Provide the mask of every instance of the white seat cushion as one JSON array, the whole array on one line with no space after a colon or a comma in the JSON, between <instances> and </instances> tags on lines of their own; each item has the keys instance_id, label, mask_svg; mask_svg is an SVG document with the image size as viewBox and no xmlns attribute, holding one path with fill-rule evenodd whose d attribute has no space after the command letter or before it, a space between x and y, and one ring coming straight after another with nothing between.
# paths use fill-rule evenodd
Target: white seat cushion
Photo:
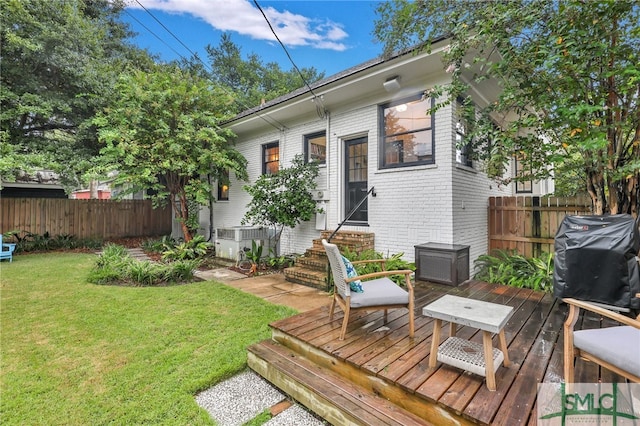
<instances>
[{"instance_id":1,"label":"white seat cushion","mask_svg":"<svg viewBox=\"0 0 640 426\"><path fill-rule=\"evenodd\" d=\"M629 326L619 326L606 328L574 331L574 346L579 349L598 357L603 360L615 366L640 377L640 329Z\"/></svg>"}]
</instances>

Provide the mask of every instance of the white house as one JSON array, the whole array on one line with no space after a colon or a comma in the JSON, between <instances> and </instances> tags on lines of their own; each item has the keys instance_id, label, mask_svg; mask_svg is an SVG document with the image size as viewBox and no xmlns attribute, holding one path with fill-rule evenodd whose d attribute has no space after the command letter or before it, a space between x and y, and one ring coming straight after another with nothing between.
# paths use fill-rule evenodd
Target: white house
<instances>
[{"instance_id":1,"label":"white house","mask_svg":"<svg viewBox=\"0 0 640 426\"><path fill-rule=\"evenodd\" d=\"M350 210L373 187L373 192L341 229L375 233L375 250L387 254L404 253L404 258L413 262L415 245L430 242L470 246L469 262L487 251L487 209L489 196L515 195L515 184L500 186L483 173L479 164L468 161L462 150L457 149L456 141L464 137L464 124L457 117L455 105L443 107L433 115L427 115L426 110L435 100L428 96L429 90L438 85L447 84L451 78L440 57L447 44L446 39L433 44L431 52L407 53L387 59L378 58L354 67L242 113L226 124L237 134L237 148L248 160L249 177L252 182L262 173L268 173L288 164L296 154L303 153L307 159L320 162L317 197L326 214L283 233L280 253L303 253L319 235L321 229L333 230L343 221ZM240 225L250 199L240 183L232 178L230 188L220 188L213 210L201 212L201 223L206 230L212 217L214 228L226 228ZM498 86L489 80L473 86L470 94L477 105L484 106L497 94ZM522 187L525 192L541 192L540 184ZM513 164L509 173L516 172Z\"/></svg>"}]
</instances>

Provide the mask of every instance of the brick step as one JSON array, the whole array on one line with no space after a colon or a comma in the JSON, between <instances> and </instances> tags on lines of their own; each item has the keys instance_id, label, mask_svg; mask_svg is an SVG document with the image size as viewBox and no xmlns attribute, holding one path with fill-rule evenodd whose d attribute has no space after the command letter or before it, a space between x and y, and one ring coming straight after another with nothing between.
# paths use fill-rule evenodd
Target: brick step
<instances>
[{"instance_id":1,"label":"brick step","mask_svg":"<svg viewBox=\"0 0 640 426\"><path fill-rule=\"evenodd\" d=\"M361 425L422 426L431 424L425 420L366 389L352 382L346 377L315 364L298 353L272 340L267 340L251 346L248 350L248 366L276 386L330 423L338 425L349 424Z\"/></svg>"},{"instance_id":2,"label":"brick step","mask_svg":"<svg viewBox=\"0 0 640 426\"><path fill-rule=\"evenodd\" d=\"M327 287L326 272L315 271L301 267L294 266L284 270L285 279L290 282L294 282L311 287L317 288L323 291L328 291Z\"/></svg>"},{"instance_id":3,"label":"brick step","mask_svg":"<svg viewBox=\"0 0 640 426\"><path fill-rule=\"evenodd\" d=\"M305 256L296 258L295 266L315 271L322 272L326 271L328 266L328 260L326 257L314 256L310 257Z\"/></svg>"}]
</instances>

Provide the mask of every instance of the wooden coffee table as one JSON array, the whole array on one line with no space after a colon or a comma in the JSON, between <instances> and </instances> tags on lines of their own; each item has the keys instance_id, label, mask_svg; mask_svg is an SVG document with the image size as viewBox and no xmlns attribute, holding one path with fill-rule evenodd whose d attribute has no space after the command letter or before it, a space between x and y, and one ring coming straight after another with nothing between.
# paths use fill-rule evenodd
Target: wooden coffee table
<instances>
[{"instance_id":1,"label":"wooden coffee table","mask_svg":"<svg viewBox=\"0 0 640 426\"><path fill-rule=\"evenodd\" d=\"M510 365L504 331L504 327L513 314L513 307L466 298L450 295L446 295L424 307L422 313L435 319L429 361L429 367L435 367L438 361L484 376L489 390L495 391L496 387L495 373L502 362L506 367ZM483 345L478 343L456 337L457 324L473 327L482 330L483 336ZM440 333L443 321L448 321L450 325L450 336L440 345ZM492 333L498 333L500 349L493 348L492 341Z\"/></svg>"}]
</instances>

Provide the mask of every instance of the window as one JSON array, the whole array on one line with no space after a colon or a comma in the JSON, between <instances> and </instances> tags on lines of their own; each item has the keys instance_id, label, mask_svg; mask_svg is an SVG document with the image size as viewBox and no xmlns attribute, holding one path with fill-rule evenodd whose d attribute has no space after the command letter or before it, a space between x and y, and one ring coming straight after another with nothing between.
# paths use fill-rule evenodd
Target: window
<instances>
[{"instance_id":1,"label":"window","mask_svg":"<svg viewBox=\"0 0 640 426\"><path fill-rule=\"evenodd\" d=\"M229 201L229 174L228 170L223 172L222 176L219 177L218 182L218 192L217 201Z\"/></svg>"},{"instance_id":2,"label":"window","mask_svg":"<svg viewBox=\"0 0 640 426\"><path fill-rule=\"evenodd\" d=\"M526 170L521 160L525 154L521 152L515 156L515 176L517 178L530 176L531 174L530 170ZM516 180L516 193L533 193L533 185L532 180Z\"/></svg>"},{"instance_id":3,"label":"window","mask_svg":"<svg viewBox=\"0 0 640 426\"><path fill-rule=\"evenodd\" d=\"M313 134L304 136L304 142L305 158L307 162L311 162L315 161L319 164L326 164L326 132L320 132Z\"/></svg>"},{"instance_id":4,"label":"window","mask_svg":"<svg viewBox=\"0 0 640 426\"><path fill-rule=\"evenodd\" d=\"M278 142L274 142L262 146L263 170L262 169L263 174L271 175L277 173L279 169L279 146Z\"/></svg>"},{"instance_id":5,"label":"window","mask_svg":"<svg viewBox=\"0 0 640 426\"><path fill-rule=\"evenodd\" d=\"M434 156L433 117L427 112L432 106L432 100L418 96L412 98L380 105L381 125L380 168L387 168L409 166L434 163Z\"/></svg>"},{"instance_id":6,"label":"window","mask_svg":"<svg viewBox=\"0 0 640 426\"><path fill-rule=\"evenodd\" d=\"M472 147L471 142L468 137L472 120L472 116L474 109L472 105L468 106L464 105L463 100L457 99L455 106L455 116L456 120L455 124L456 162L465 166L473 167L472 157L471 159Z\"/></svg>"}]
</instances>

